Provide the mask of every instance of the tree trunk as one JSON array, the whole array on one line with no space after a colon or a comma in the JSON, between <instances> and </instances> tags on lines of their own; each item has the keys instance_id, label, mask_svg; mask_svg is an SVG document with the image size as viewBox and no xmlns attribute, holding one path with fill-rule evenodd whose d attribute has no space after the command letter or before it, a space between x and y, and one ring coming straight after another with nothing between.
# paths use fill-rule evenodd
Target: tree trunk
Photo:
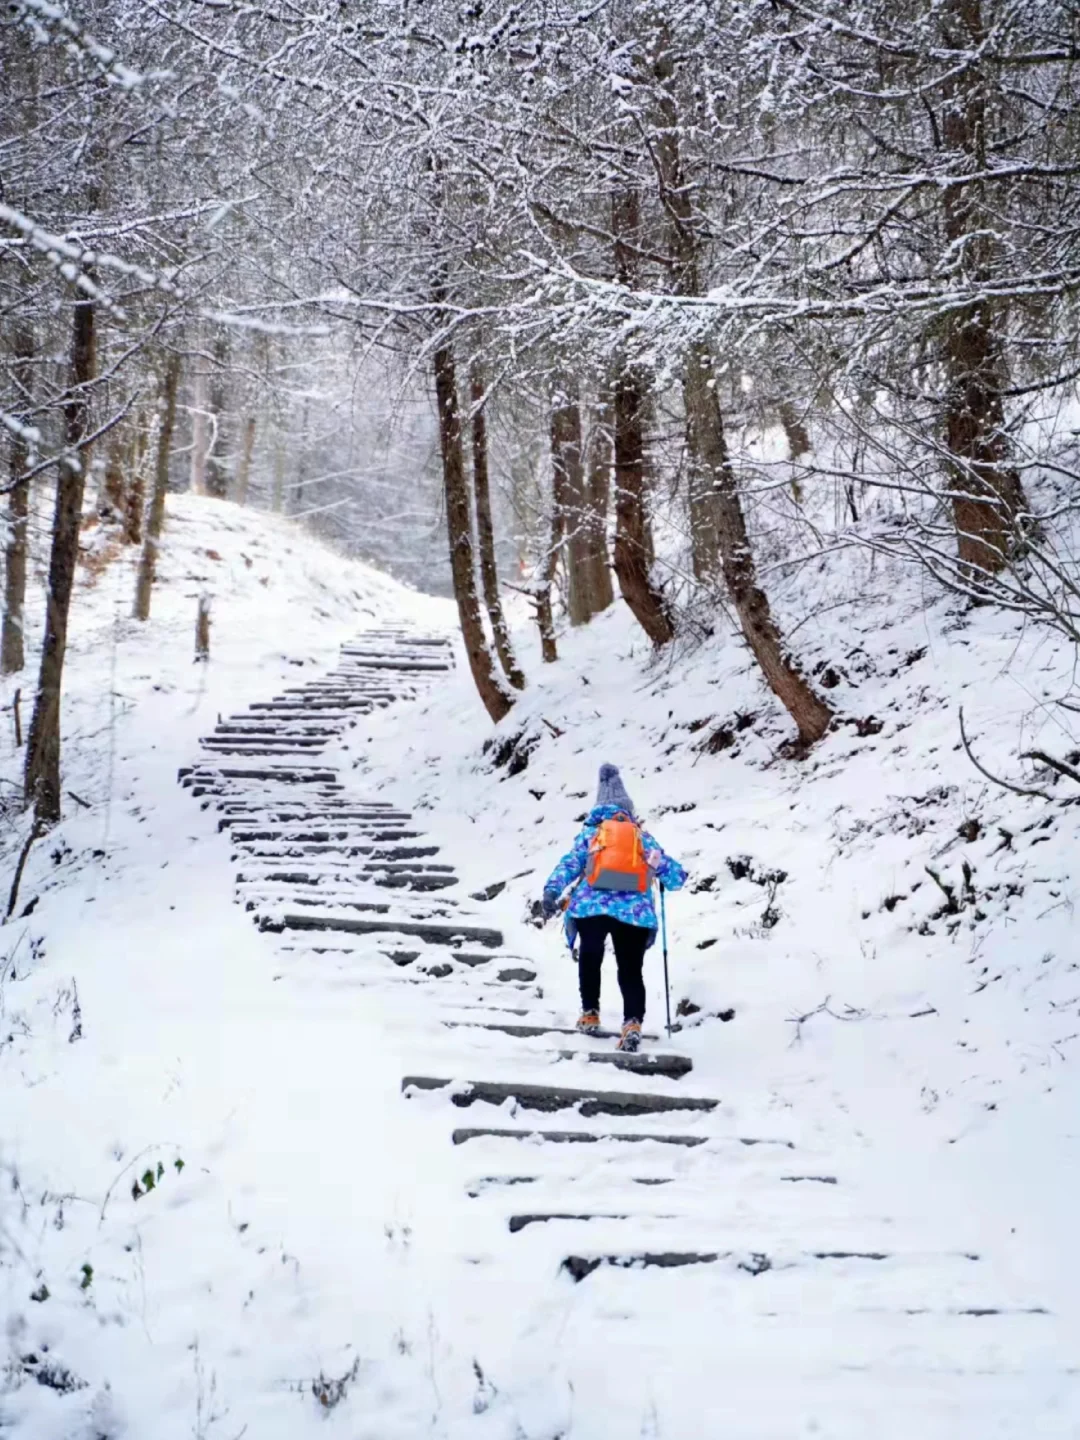
<instances>
[{"instance_id":1,"label":"tree trunk","mask_svg":"<svg viewBox=\"0 0 1080 1440\"><path fill-rule=\"evenodd\" d=\"M538 575L538 584L535 594L536 617L541 640L542 660L546 663L554 663L558 656L551 597L554 580L565 534L566 511L568 495L568 465L565 450L568 440L573 444L572 426L567 422L565 407L552 412L550 439L552 459L552 507L549 545ZM580 461L580 427L579 423L577 446Z\"/></svg>"},{"instance_id":2,"label":"tree trunk","mask_svg":"<svg viewBox=\"0 0 1080 1440\"><path fill-rule=\"evenodd\" d=\"M128 452L128 462L129 476L123 503L123 540L125 544L140 545L142 540L146 485L145 466L149 439L144 422L144 418L141 414L137 419Z\"/></svg>"},{"instance_id":3,"label":"tree trunk","mask_svg":"<svg viewBox=\"0 0 1080 1440\"><path fill-rule=\"evenodd\" d=\"M944 358L946 371L945 440L952 460L949 469L959 562L971 580L998 573L1006 564L1017 537L1017 522L1027 505L1018 470L1010 463L1011 448L1005 433L1003 394L1007 379L1001 312L992 300L982 299L948 312L944 327ZM943 143L956 171L982 173L987 167L987 77L982 63L972 60L958 67L946 89L942 130ZM975 287L991 277L997 244L992 218L987 215L982 183L946 186L943 192L944 228L950 251L959 257L960 278ZM958 51L975 53L985 40L980 0L946 0L942 18L945 44Z\"/></svg>"},{"instance_id":4,"label":"tree trunk","mask_svg":"<svg viewBox=\"0 0 1080 1440\"><path fill-rule=\"evenodd\" d=\"M109 440L101 486L97 496L96 511L100 520L105 523L118 521L124 511L125 499L125 471L129 448L129 440L126 423L120 422L113 430Z\"/></svg>"},{"instance_id":5,"label":"tree trunk","mask_svg":"<svg viewBox=\"0 0 1080 1440\"><path fill-rule=\"evenodd\" d=\"M201 594L198 600L195 633L195 662L200 663L209 663L210 655L211 605L210 596L206 594Z\"/></svg>"},{"instance_id":6,"label":"tree trunk","mask_svg":"<svg viewBox=\"0 0 1080 1440\"><path fill-rule=\"evenodd\" d=\"M296 478L291 502L286 503L287 512L299 516L303 514L307 484L307 470L309 455L308 444L308 434L310 399L305 396L300 431L300 451Z\"/></svg>"},{"instance_id":7,"label":"tree trunk","mask_svg":"<svg viewBox=\"0 0 1080 1440\"><path fill-rule=\"evenodd\" d=\"M596 611L592 591L591 522L580 409L576 395L565 386L554 397L551 424L551 442L553 463L561 483L563 519L568 596L568 610L571 625L586 624Z\"/></svg>"},{"instance_id":8,"label":"tree trunk","mask_svg":"<svg viewBox=\"0 0 1080 1440\"><path fill-rule=\"evenodd\" d=\"M85 441L89 427L90 391L95 365L95 305L91 299L79 299L74 305L70 387L65 407L66 455L58 470L48 583L45 633L34 709L29 733L25 769L25 799L34 805L36 824L47 827L61 819L60 742L60 704L69 612L77 565L81 516L89 454Z\"/></svg>"},{"instance_id":9,"label":"tree trunk","mask_svg":"<svg viewBox=\"0 0 1080 1440\"><path fill-rule=\"evenodd\" d=\"M608 519L610 500L612 457L610 404L604 403L596 410L590 438L587 478L588 560L590 603L594 615L612 606L614 599L608 538Z\"/></svg>"},{"instance_id":10,"label":"tree trunk","mask_svg":"<svg viewBox=\"0 0 1080 1440\"><path fill-rule=\"evenodd\" d=\"M215 341L213 354L214 362L209 384L209 404L211 435L207 458L206 483L207 494L214 498L224 500L228 497L229 483L228 466L224 452L225 440L226 389L228 354L228 347L224 336L220 334Z\"/></svg>"},{"instance_id":11,"label":"tree trunk","mask_svg":"<svg viewBox=\"0 0 1080 1440\"><path fill-rule=\"evenodd\" d=\"M500 594L494 542L494 530L491 506L483 374L479 362L474 362L470 371L470 390L472 417L472 448L473 474L480 567L485 602L490 621L495 648L502 668L512 686L519 691L525 688L525 678L513 652Z\"/></svg>"},{"instance_id":12,"label":"tree trunk","mask_svg":"<svg viewBox=\"0 0 1080 1440\"><path fill-rule=\"evenodd\" d=\"M640 368L622 359L619 363L613 389L614 455L616 530L614 553L614 567L622 596L655 646L672 640L675 630L664 597L652 582L653 543L646 501L644 418L647 401L645 378ZM634 247L640 240L640 204L637 192L631 189L615 192L612 204L612 230L615 240L615 272L618 282L631 289L636 281L637 260Z\"/></svg>"},{"instance_id":13,"label":"tree trunk","mask_svg":"<svg viewBox=\"0 0 1080 1440\"><path fill-rule=\"evenodd\" d=\"M651 576L653 553L651 529L646 505L643 418L645 402L644 384L639 371L625 367L617 376L614 385L614 456L616 528L614 551L614 567L622 596L653 643L658 646L668 643L674 637L674 627L663 595L653 584Z\"/></svg>"},{"instance_id":14,"label":"tree trunk","mask_svg":"<svg viewBox=\"0 0 1080 1440\"><path fill-rule=\"evenodd\" d=\"M498 723L513 706L512 696L501 681L485 636L476 582L469 497L465 468L455 359L451 343L445 342L434 351L434 370L451 572L462 632L472 674L480 697L492 720Z\"/></svg>"},{"instance_id":15,"label":"tree trunk","mask_svg":"<svg viewBox=\"0 0 1080 1440\"><path fill-rule=\"evenodd\" d=\"M279 515L283 512L284 494L285 453L280 429L275 427L273 471L272 512Z\"/></svg>"},{"instance_id":16,"label":"tree trunk","mask_svg":"<svg viewBox=\"0 0 1080 1440\"><path fill-rule=\"evenodd\" d=\"M691 469L690 511L695 573L701 578L714 574L718 564L745 637L770 687L795 721L801 743L806 747L821 738L831 722L832 712L817 695L787 651L764 590L760 586L741 501L729 455L712 357L704 343L690 344L682 372L687 444ZM670 251L676 292L685 295L701 294L701 229L681 160L679 112L673 87L674 69L671 52L665 42L656 59L654 72L660 84L655 142L661 186L661 198L668 215Z\"/></svg>"},{"instance_id":17,"label":"tree trunk","mask_svg":"<svg viewBox=\"0 0 1080 1440\"><path fill-rule=\"evenodd\" d=\"M193 390L192 424L191 491L197 495L205 495L207 491L207 461L209 441L208 389L205 358L200 356L196 362Z\"/></svg>"},{"instance_id":18,"label":"tree trunk","mask_svg":"<svg viewBox=\"0 0 1080 1440\"><path fill-rule=\"evenodd\" d=\"M256 420L254 416L250 416L246 419L243 435L242 448L236 476L235 493L236 503L243 506L247 503L251 466L252 462L256 429Z\"/></svg>"},{"instance_id":19,"label":"tree trunk","mask_svg":"<svg viewBox=\"0 0 1080 1440\"><path fill-rule=\"evenodd\" d=\"M28 522L31 486L24 478L28 461L28 444L19 433L10 436L10 486L8 498L8 535L5 553L5 578L4 609L0 642L0 673L7 675L21 671L25 664L24 615L27 571ZM33 335L29 328L21 327L15 332L13 350L13 378L23 401L29 403L31 388L30 362L33 355Z\"/></svg>"},{"instance_id":20,"label":"tree trunk","mask_svg":"<svg viewBox=\"0 0 1080 1440\"><path fill-rule=\"evenodd\" d=\"M158 407L158 426L153 490L146 522L138 572L133 613L134 618L144 622L149 619L152 593L164 520L169 474L169 465L175 422L177 395L181 361L179 353L172 353L168 360Z\"/></svg>"},{"instance_id":21,"label":"tree trunk","mask_svg":"<svg viewBox=\"0 0 1080 1440\"><path fill-rule=\"evenodd\" d=\"M711 376L704 346L696 344L690 347L684 366L683 386L689 480L688 506L691 534L692 567L696 579L706 582L715 579L721 569L720 500L715 469L709 462L708 453L710 445L707 429L709 422L709 407L702 404L702 392L708 389Z\"/></svg>"},{"instance_id":22,"label":"tree trunk","mask_svg":"<svg viewBox=\"0 0 1080 1440\"><path fill-rule=\"evenodd\" d=\"M811 443L809 433L804 418L800 416L793 403L787 399L782 399L777 402L777 413L788 443L789 459L794 463L811 450Z\"/></svg>"},{"instance_id":23,"label":"tree trunk","mask_svg":"<svg viewBox=\"0 0 1080 1440\"><path fill-rule=\"evenodd\" d=\"M816 742L827 731L833 713L818 696L787 651L766 596L758 581L743 509L729 457L720 404L703 354L699 348L686 366L684 386L688 429L693 431L703 472L708 479L715 506L718 545L723 579L747 641L770 687L795 721L801 743L807 746Z\"/></svg>"}]
</instances>

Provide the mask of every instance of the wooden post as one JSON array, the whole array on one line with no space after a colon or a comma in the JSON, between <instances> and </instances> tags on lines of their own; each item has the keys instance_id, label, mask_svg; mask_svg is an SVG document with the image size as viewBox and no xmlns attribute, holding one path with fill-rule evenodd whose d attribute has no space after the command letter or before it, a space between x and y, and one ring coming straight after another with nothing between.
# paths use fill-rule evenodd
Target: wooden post
<instances>
[{"instance_id":1,"label":"wooden post","mask_svg":"<svg viewBox=\"0 0 1080 1440\"><path fill-rule=\"evenodd\" d=\"M195 639L195 663L202 663L208 662L210 657L210 634L211 620L210 615L211 603L209 595L204 594L199 597L197 608Z\"/></svg>"}]
</instances>

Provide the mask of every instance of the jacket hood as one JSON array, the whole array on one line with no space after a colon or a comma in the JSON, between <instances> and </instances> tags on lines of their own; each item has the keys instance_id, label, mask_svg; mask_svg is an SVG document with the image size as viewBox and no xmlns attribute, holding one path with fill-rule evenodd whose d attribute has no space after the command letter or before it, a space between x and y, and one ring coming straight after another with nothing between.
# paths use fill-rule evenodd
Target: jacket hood
<instances>
[{"instance_id":1,"label":"jacket hood","mask_svg":"<svg viewBox=\"0 0 1080 1440\"><path fill-rule=\"evenodd\" d=\"M614 804L595 805L589 812L583 822L585 826L597 826L603 821L621 813L630 814L631 818L635 819L635 823L640 823L626 807Z\"/></svg>"}]
</instances>

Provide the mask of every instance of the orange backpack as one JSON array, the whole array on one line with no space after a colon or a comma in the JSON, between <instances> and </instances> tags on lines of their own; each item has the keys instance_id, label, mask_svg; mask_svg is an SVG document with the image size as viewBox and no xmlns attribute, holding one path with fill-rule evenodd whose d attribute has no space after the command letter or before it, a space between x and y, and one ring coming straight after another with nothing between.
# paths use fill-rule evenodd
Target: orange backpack
<instances>
[{"instance_id":1,"label":"orange backpack","mask_svg":"<svg viewBox=\"0 0 1080 1440\"><path fill-rule=\"evenodd\" d=\"M590 844L590 853L586 876L589 885L596 889L644 893L649 889L650 878L639 826L624 813L601 822Z\"/></svg>"}]
</instances>

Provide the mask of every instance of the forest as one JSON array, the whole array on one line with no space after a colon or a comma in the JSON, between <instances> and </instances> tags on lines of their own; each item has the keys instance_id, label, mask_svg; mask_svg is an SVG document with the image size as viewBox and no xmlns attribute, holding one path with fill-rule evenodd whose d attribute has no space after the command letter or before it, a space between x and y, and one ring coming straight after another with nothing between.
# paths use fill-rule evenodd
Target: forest
<instances>
[{"instance_id":1,"label":"forest","mask_svg":"<svg viewBox=\"0 0 1080 1440\"><path fill-rule=\"evenodd\" d=\"M409 1440L1077 1440L1080 1250L1076 1245L1080 1011L1080 4L1057 0L2 0L0 46L0 1435L42 1440Z\"/></svg>"},{"instance_id":2,"label":"forest","mask_svg":"<svg viewBox=\"0 0 1080 1440\"><path fill-rule=\"evenodd\" d=\"M1077 7L1051 0L752 0L748 3L447 4L381 0L323 6L11 2L3 21L0 401L8 451L3 671L21 669L24 623L47 627L27 752L26 795L45 822L58 818L57 717L75 555L89 522L95 543L142 546L135 615L149 613L165 493L177 487L288 513L409 578L444 572L443 523L465 647L483 705L499 721L525 685L503 615L503 584L530 597L548 662L556 656L555 612L580 626L621 596L654 646L733 622L806 747L830 727L829 697L802 665L769 593L779 578L845 546L902 556L975 603L1009 607L1076 640L1077 306L1080 247ZM24 617L26 536L33 525L51 525L48 614Z\"/></svg>"}]
</instances>

